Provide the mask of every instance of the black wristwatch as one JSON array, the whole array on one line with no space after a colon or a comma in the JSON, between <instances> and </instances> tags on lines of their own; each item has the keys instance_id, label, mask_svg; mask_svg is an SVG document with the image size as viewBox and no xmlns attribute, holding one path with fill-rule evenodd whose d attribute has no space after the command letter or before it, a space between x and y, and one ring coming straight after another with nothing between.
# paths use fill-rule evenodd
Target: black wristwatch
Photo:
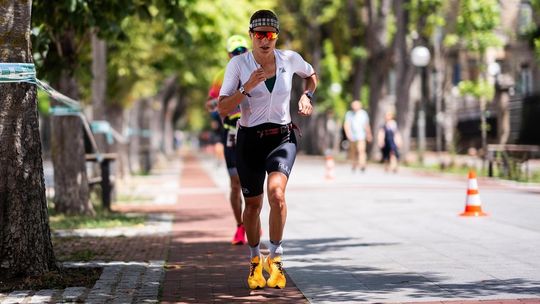
<instances>
[{"instance_id":1,"label":"black wristwatch","mask_svg":"<svg viewBox=\"0 0 540 304\"><path fill-rule=\"evenodd\" d=\"M251 95L247 92L243 86L242 85L239 89L240 93L249 97L251 97Z\"/></svg>"},{"instance_id":2,"label":"black wristwatch","mask_svg":"<svg viewBox=\"0 0 540 304\"><path fill-rule=\"evenodd\" d=\"M310 102L313 98L313 92L308 90L309 91L305 91L304 93L310 100Z\"/></svg>"}]
</instances>

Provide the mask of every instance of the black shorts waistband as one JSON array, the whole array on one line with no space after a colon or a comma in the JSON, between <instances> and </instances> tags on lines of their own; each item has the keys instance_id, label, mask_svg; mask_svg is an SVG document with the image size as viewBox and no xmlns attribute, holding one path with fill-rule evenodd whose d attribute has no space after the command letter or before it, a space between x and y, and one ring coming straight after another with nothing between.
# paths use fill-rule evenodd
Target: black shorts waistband
<instances>
[{"instance_id":1,"label":"black shorts waistband","mask_svg":"<svg viewBox=\"0 0 540 304\"><path fill-rule=\"evenodd\" d=\"M240 130L249 134L257 134L257 136L261 138L266 136L277 135L287 134L291 132L291 131L295 129L300 130L294 123L291 122L285 125L282 125L274 123L266 123L262 124L252 127L246 127L240 126ZM300 131L300 137L302 134Z\"/></svg>"},{"instance_id":2,"label":"black shorts waistband","mask_svg":"<svg viewBox=\"0 0 540 304\"><path fill-rule=\"evenodd\" d=\"M272 123L266 123L252 127L246 127L240 126L240 130L244 131L247 133L252 134L256 133L258 137L263 137L267 136L287 134L297 127L292 123L287 124L283 125Z\"/></svg>"}]
</instances>

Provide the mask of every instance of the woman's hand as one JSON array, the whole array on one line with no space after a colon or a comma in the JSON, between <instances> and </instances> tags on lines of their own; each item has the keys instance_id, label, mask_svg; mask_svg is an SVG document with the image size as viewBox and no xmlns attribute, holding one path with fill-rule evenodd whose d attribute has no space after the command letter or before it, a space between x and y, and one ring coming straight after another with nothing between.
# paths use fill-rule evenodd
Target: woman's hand
<instances>
[{"instance_id":1,"label":"woman's hand","mask_svg":"<svg viewBox=\"0 0 540 304\"><path fill-rule=\"evenodd\" d=\"M252 90L260 83L266 80L264 69L260 68L255 70L254 70L250 76L250 77L247 82L243 85L245 90L249 93Z\"/></svg>"},{"instance_id":2,"label":"woman's hand","mask_svg":"<svg viewBox=\"0 0 540 304\"><path fill-rule=\"evenodd\" d=\"M307 94L302 94L298 103L298 105L299 111L298 109L298 114L302 116L309 116L311 115L313 110L313 106L310 99L305 95Z\"/></svg>"}]
</instances>

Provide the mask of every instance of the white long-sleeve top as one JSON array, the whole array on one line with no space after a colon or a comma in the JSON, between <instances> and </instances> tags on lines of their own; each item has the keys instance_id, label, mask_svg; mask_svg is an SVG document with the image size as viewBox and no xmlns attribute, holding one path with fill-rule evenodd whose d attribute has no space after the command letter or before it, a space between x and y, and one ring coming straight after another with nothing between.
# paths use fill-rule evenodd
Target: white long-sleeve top
<instances>
[{"instance_id":1,"label":"white long-sleeve top","mask_svg":"<svg viewBox=\"0 0 540 304\"><path fill-rule=\"evenodd\" d=\"M259 83L254 89L249 92L252 97L246 97L240 104L242 115L239 122L241 126L248 127L252 127L264 123L275 123L283 125L291 122L290 107L290 97L292 85L292 79L294 74L298 74L301 78L307 78L315 73L313 67L308 63L296 52L289 50L280 50L276 49L274 52L276 63L276 80L272 92L269 92L264 82ZM251 51L243 54L233 57L227 65L222 86L220 92L219 96L231 96L237 91L239 83L242 84L246 83L254 70L260 68Z\"/></svg>"}]
</instances>

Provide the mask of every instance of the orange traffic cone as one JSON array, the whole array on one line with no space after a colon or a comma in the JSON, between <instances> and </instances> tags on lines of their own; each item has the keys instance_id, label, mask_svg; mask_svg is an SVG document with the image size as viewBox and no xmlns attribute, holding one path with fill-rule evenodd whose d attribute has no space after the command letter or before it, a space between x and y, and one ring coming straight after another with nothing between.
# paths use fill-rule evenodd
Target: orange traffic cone
<instances>
[{"instance_id":1,"label":"orange traffic cone","mask_svg":"<svg viewBox=\"0 0 540 304\"><path fill-rule=\"evenodd\" d=\"M462 216L486 216L487 214L482 211L481 205L480 194L479 196L476 174L474 170L470 170L468 176L468 186L467 193L465 211L459 215Z\"/></svg>"},{"instance_id":2,"label":"orange traffic cone","mask_svg":"<svg viewBox=\"0 0 540 304\"><path fill-rule=\"evenodd\" d=\"M335 165L335 163L332 155L327 155L326 158L326 163L325 168L326 166L326 171L325 178L329 180L333 180L335 177L334 171Z\"/></svg>"}]
</instances>

